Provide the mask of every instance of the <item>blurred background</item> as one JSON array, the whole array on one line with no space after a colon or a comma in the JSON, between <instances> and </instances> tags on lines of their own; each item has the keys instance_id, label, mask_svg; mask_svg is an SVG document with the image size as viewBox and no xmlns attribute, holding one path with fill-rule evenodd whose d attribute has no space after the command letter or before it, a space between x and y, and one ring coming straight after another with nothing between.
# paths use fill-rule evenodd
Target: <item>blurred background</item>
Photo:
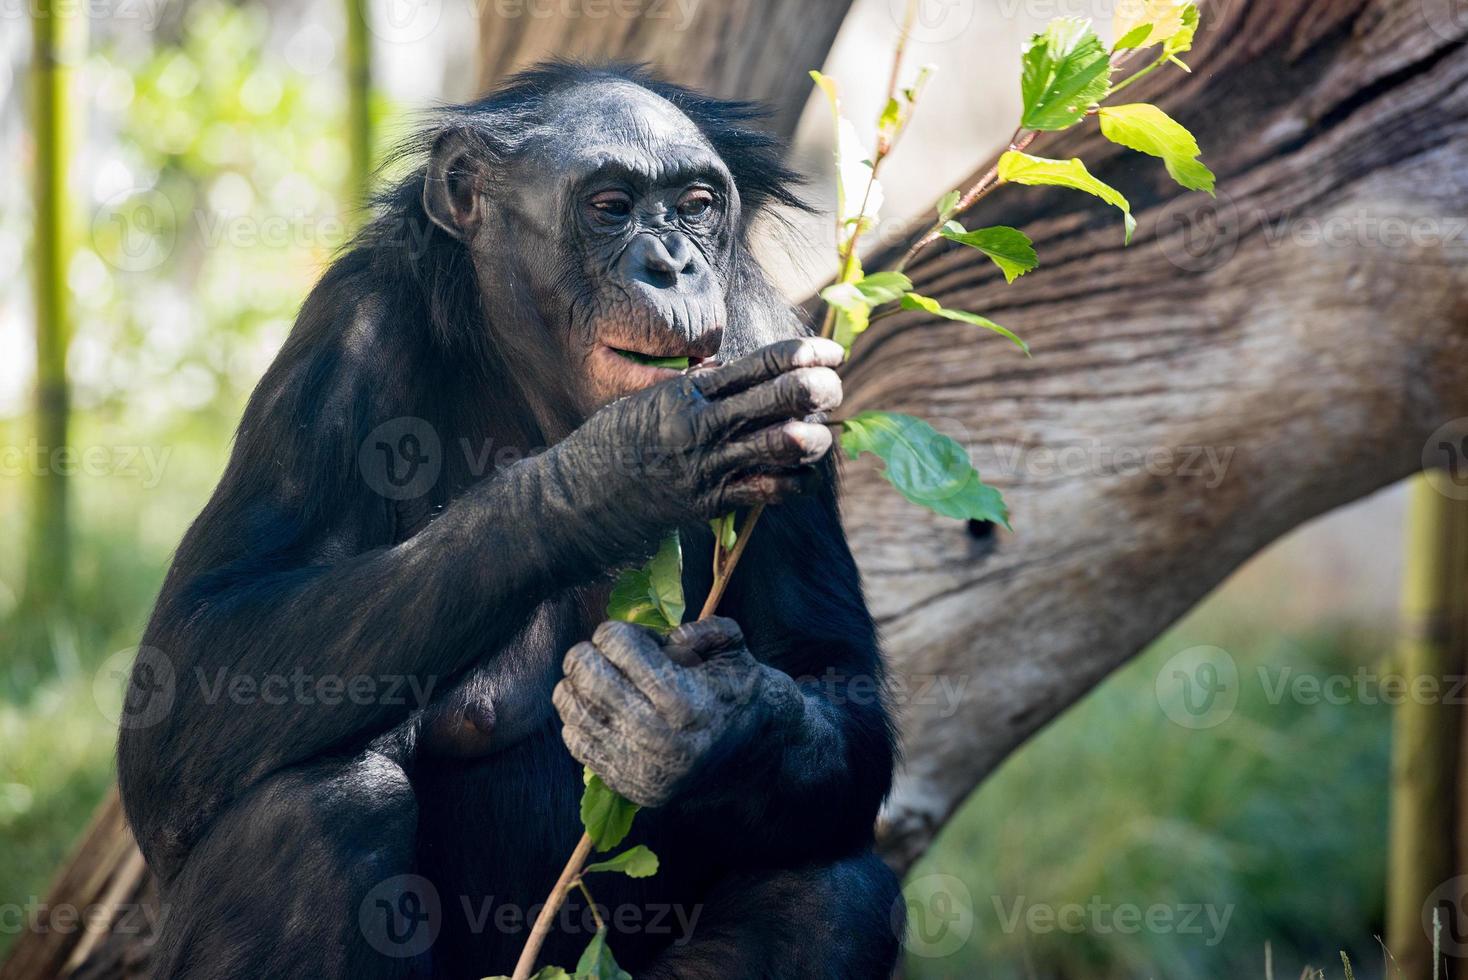
<instances>
[{"instance_id":1,"label":"blurred background","mask_svg":"<svg viewBox=\"0 0 1468 980\"><path fill-rule=\"evenodd\" d=\"M71 309L68 325L38 315L37 143L32 20L24 3L0 9L0 186L0 693L0 909L25 908L45 892L112 779L117 689L98 673L128 661L176 542L219 478L244 400L286 335L300 302L357 219L364 167L432 105L477 94L475 5L446 3L429 31L379 11L370 31L355 30L341 0L142 0L84 20L61 60L74 94L52 110L75 135L63 165L74 236L54 285ZM1296 977L1307 963L1334 968L1345 948L1363 977L1381 974L1393 708L1372 685L1351 683L1315 698L1280 695L1281 685L1391 670L1399 600L1406 492L1396 487L1299 530L1254 560L1146 652L1031 741L976 793L913 873L956 877L972 896L973 930L957 948L916 950L907 963L910 977L1204 978L1254 976ZM937 64L940 79L890 170L921 169L925 182L888 180L889 211L913 214L1007 136L1017 110L1019 46L1053 13L1094 13L1105 26L1110 8L1078 2L1058 11L983 1L959 37L914 37L913 61ZM36 408L56 339L47 330L71 331L63 366L70 399L66 568L27 576L29 545L58 533L36 490L50 452ZM1172 657L1204 647L1222 650L1242 679L1238 706L1219 724L1182 725L1158 708L1156 679ZM885 64L896 33L889 0L856 0L824 69L845 82L850 116L874 116L883 93L870 65ZM766 261L793 297L831 274L820 216L765 238ZM812 101L797 132L795 163L814 178L810 197L830 208L828 116ZM1128 910L1164 909L1172 925L1131 925ZM21 932L20 915L1 915L0 954ZM1061 913L1050 927L1034 907Z\"/></svg>"}]
</instances>

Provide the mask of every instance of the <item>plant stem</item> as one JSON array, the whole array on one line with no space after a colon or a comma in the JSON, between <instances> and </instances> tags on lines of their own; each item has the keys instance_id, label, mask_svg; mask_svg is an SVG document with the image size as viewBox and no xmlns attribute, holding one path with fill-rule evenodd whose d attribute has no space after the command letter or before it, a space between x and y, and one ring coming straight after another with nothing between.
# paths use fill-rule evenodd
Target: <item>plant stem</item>
<instances>
[{"instance_id":1,"label":"plant stem","mask_svg":"<svg viewBox=\"0 0 1468 980\"><path fill-rule=\"evenodd\" d=\"M1169 59L1164 54L1129 77L1113 86L1107 94L1108 98L1158 68Z\"/></svg>"},{"instance_id":2,"label":"plant stem","mask_svg":"<svg viewBox=\"0 0 1468 980\"><path fill-rule=\"evenodd\" d=\"M570 859L561 873L545 904L538 915L513 973L513 980L529 980L539 953L570 888L576 884L593 848L593 842L588 834L584 833Z\"/></svg>"},{"instance_id":3,"label":"plant stem","mask_svg":"<svg viewBox=\"0 0 1468 980\"><path fill-rule=\"evenodd\" d=\"M896 265L893 270L901 273L922 250L940 238L942 229L948 221L972 208L976 203L999 186L998 175L998 162L985 172L963 195L951 213L941 216L908 251ZM1040 132L1017 129L1010 139L1008 150L1021 153L1031 145L1038 136Z\"/></svg>"},{"instance_id":4,"label":"plant stem","mask_svg":"<svg viewBox=\"0 0 1468 980\"><path fill-rule=\"evenodd\" d=\"M588 903L588 907L591 913L598 932L606 928L604 922L596 908L595 902L591 894L584 881L584 876L578 875L575 881L575 885L582 893Z\"/></svg>"},{"instance_id":5,"label":"plant stem","mask_svg":"<svg viewBox=\"0 0 1468 980\"><path fill-rule=\"evenodd\" d=\"M700 621L708 618L714 614L750 539L757 523L764 510L765 504L758 504L752 510L737 538L736 545L724 561L719 560L723 545L716 543L715 551L714 582L698 617Z\"/></svg>"}]
</instances>

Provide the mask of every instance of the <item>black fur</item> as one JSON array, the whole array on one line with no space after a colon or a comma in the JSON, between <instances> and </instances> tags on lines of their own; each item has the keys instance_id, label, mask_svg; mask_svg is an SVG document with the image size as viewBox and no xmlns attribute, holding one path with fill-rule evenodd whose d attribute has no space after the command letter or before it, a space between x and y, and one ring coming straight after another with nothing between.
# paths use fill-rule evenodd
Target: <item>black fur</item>
<instances>
[{"instance_id":1,"label":"black fur","mask_svg":"<svg viewBox=\"0 0 1468 980\"><path fill-rule=\"evenodd\" d=\"M427 219L421 162L378 201L376 218L312 291L288 340L249 401L226 474L180 545L146 633L119 744L119 779L128 816L168 906L156 963L161 976L479 976L510 971L527 923L579 836L580 769L564 749L549 698L565 651L601 621L608 575L647 549L561 526L510 460L556 442L584 421L558 376L553 325L525 314L525 303L485 304L467 246ZM808 719L788 743L751 745L717 788L640 815L632 836L661 854L662 872L647 880L597 875L593 890L611 914L618 960L638 977L877 976L893 963L895 880L870 853L873 817L890 784L895 740L875 683L882 675L874 634L828 481L819 493L769 508L721 610L740 623L757 658L803 681ZM560 64L530 69L484 100L450 109L404 153L419 159L448 131L471 132L490 173L556 92L618 79L642 85L681 108L725 160L744 203L723 352L731 358L802 330L771 290L746 248L749 223L770 205L799 205L777 141L757 129L758 110L662 83L638 67L597 68ZM425 719L450 698L479 684L515 700L515 742L479 759L448 759L420 751ZM439 438L440 475L421 496L393 501L364 480L358 452L378 425L398 418L422 419ZM434 942L399 957L374 923L432 906L424 888L438 895ZM684 529L687 601L694 610L709 588L710 533L697 522ZM572 902L542 961L572 966L587 938L582 907ZM298 677L375 680L361 699L293 686ZM266 699L261 682L288 678L289 696ZM254 697L228 685L238 676L254 682Z\"/></svg>"}]
</instances>

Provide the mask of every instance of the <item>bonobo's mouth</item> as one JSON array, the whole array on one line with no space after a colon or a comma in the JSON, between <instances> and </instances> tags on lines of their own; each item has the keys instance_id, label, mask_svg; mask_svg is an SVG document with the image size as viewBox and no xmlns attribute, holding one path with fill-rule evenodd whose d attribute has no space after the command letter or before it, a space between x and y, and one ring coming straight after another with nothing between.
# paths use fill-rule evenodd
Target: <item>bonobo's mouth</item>
<instances>
[{"instance_id":1,"label":"bonobo's mouth","mask_svg":"<svg viewBox=\"0 0 1468 980\"><path fill-rule=\"evenodd\" d=\"M593 348L590 367L599 401L606 401L659 383L678 376L682 372L714 363L722 331L711 331L695 341L685 341L675 337L659 338L656 342L644 341L631 346L627 340L617 336L615 343L599 339Z\"/></svg>"}]
</instances>

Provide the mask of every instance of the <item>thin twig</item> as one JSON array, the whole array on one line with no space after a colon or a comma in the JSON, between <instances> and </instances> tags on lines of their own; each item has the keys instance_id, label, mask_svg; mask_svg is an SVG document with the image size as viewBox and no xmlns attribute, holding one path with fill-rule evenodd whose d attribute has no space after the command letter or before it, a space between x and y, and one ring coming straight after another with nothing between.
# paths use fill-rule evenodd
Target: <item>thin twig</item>
<instances>
[{"instance_id":1,"label":"thin twig","mask_svg":"<svg viewBox=\"0 0 1468 980\"><path fill-rule=\"evenodd\" d=\"M539 953L570 888L578 879L593 849L593 843L589 834L583 833L570 859L562 871L551 893L539 914L518 960L513 975L513 980L529 980Z\"/></svg>"}]
</instances>

